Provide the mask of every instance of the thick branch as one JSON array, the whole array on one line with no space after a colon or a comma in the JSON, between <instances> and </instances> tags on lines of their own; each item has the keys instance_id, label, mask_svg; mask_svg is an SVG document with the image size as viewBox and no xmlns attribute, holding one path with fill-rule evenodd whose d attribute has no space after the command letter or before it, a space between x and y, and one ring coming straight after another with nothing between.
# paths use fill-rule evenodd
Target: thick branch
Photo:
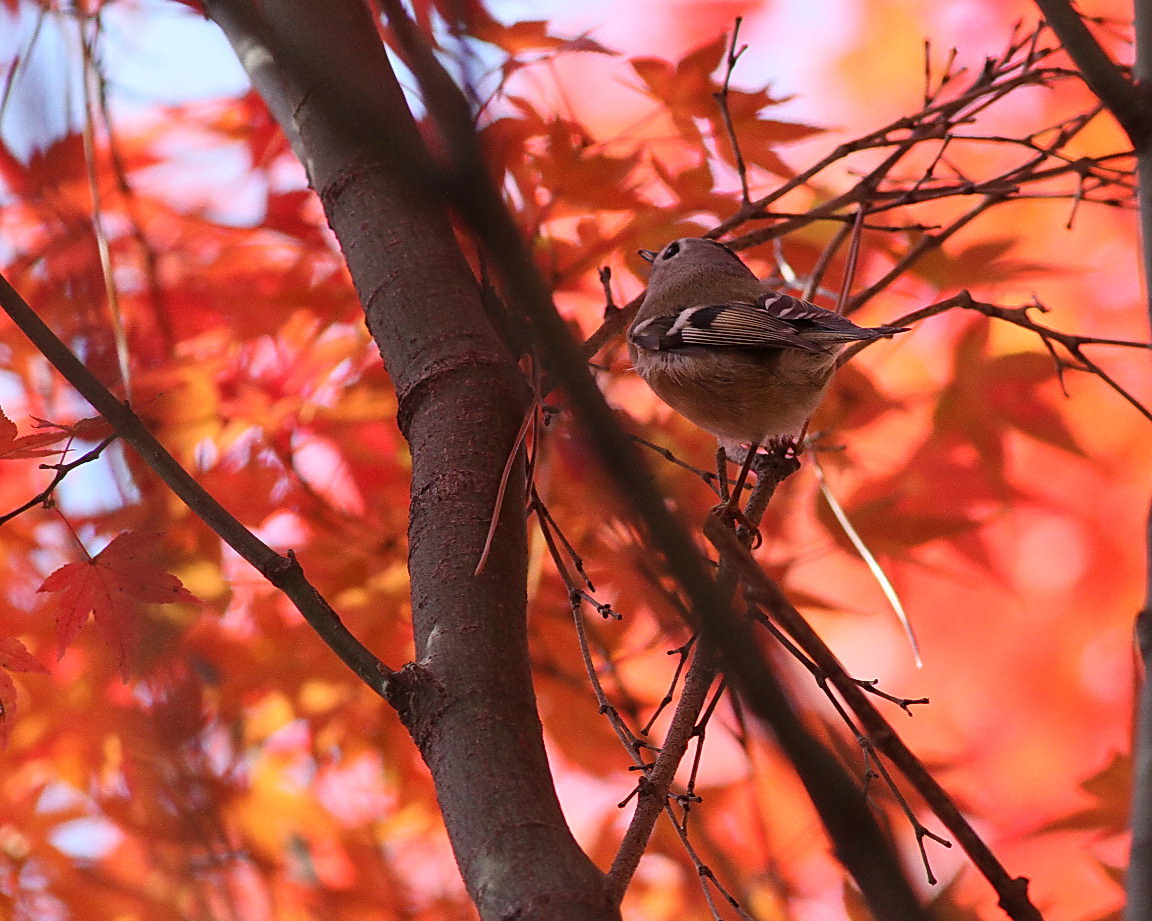
<instances>
[{"instance_id":1,"label":"thick branch","mask_svg":"<svg viewBox=\"0 0 1152 921\"><path fill-rule=\"evenodd\" d=\"M531 682L526 629L527 557L523 458L516 457L484 570L476 576L501 478L528 405L528 387L485 313L478 287L457 244L444 201L444 177L424 144L365 4L352 0L316 4L310 0L207 0L208 14L220 24L296 148L341 246L375 340L398 393L398 422L410 445L413 464L409 537L409 564L417 663L401 671L391 696L431 770L441 809L466 887L485 921L508 918L607 921L620 917L606 894L603 876L576 844L564 821L551 779Z\"/></svg>"},{"instance_id":2,"label":"thick branch","mask_svg":"<svg viewBox=\"0 0 1152 921\"><path fill-rule=\"evenodd\" d=\"M1067 0L1035 0L1047 23L1060 40L1062 45L1079 69L1084 80L1121 124L1138 152L1145 149L1152 137L1152 127L1146 94L1131 81L1105 51L1086 26L1082 17Z\"/></svg>"},{"instance_id":3,"label":"thick branch","mask_svg":"<svg viewBox=\"0 0 1152 921\"><path fill-rule=\"evenodd\" d=\"M692 660L670 724L657 758L638 783L636 808L609 872L609 883L614 899L621 900L643 854L659 815L664 811L673 780L695 731L697 718L703 709L709 690L715 682L718 667L711 649L704 644L697 643L692 653Z\"/></svg>"}]
</instances>

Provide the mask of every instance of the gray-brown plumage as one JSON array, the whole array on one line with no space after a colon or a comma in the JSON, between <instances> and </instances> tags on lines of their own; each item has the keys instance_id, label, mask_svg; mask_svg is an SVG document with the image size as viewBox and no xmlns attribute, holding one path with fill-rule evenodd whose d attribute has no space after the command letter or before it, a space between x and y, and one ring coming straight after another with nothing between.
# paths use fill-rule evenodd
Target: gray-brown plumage
<instances>
[{"instance_id":1,"label":"gray-brown plumage","mask_svg":"<svg viewBox=\"0 0 1152 921\"><path fill-rule=\"evenodd\" d=\"M731 457L738 446L797 437L817 406L831 381L840 347L846 342L889 337L905 330L895 327L864 328L836 313L791 296L769 291L745 264L724 245L702 238L684 238L668 244L658 253L640 251L653 265L646 295L629 330L628 345L634 368L661 399L688 419L716 436Z\"/></svg>"}]
</instances>

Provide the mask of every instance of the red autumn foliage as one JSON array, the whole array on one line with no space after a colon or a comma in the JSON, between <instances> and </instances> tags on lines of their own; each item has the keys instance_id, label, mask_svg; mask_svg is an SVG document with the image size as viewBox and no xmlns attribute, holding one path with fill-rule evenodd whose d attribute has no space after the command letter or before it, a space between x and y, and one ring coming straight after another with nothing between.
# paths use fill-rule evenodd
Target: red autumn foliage
<instances>
[{"instance_id":1,"label":"red autumn foliage","mask_svg":"<svg viewBox=\"0 0 1152 921\"><path fill-rule=\"evenodd\" d=\"M114 443L89 480L71 470L54 496L0 526L0 913L15 918L473 919L427 770L397 715L327 649L286 601L177 501L134 452ZM1148 419L1034 329L961 307L914 321L914 332L870 349L843 369L812 427L828 485L911 613L927 662L918 672L876 581L831 513L809 468L784 482L769 508L758 558L855 675L930 705L884 711L1051 921L1114 917L1120 903L1132 696L1131 617L1141 604ZM273 548L293 554L351 631L393 668L414 656L407 561L410 456L397 424L397 402L321 206L263 100L250 90L235 97L132 111L107 124L94 98L91 153L78 123L51 134L24 116L32 150L0 138L0 258L6 278L213 496ZM577 22L501 22L478 4L415 3L415 15L448 55L461 48L441 24L459 15L484 64L480 132L488 162L570 327L589 335L605 314L598 267L613 268L607 288L618 305L642 293L645 268L634 252L729 221L746 257L764 275L832 306L847 272L847 235L857 198L807 220L858 183L908 136L903 123L800 182L812 164L925 106L925 93L960 94L1005 47L1014 19L1036 20L1029 4L969 3L975 24L957 24L940 4L849 4L855 24L818 55L750 3L704 3L614 12L596 32ZM979 304L1048 307L1021 315L1065 333L1144 341L1127 143L1105 113L1068 129L1095 101L1071 74L1016 86L940 137L929 137L875 186L851 289L867 323L891 322L967 288ZM793 772L749 712L719 693L673 789L689 814L685 844L670 821L659 822L622 905L627 919L865 916ZM612 708L641 739L660 746L671 717L659 709L689 636L671 579L638 537L561 392L550 393L548 419L529 434L537 496L586 569L591 599L624 617L581 610L587 653ZM632 755L592 691L564 582L535 531L526 577L534 686L559 795L577 840L601 870L611 866L632 809ZM74 421L91 414L14 326L3 321L0 515L25 503L51 480L39 459L99 444L109 431ZM994 894L957 849L925 844L939 886L925 883L913 831L891 792L873 780L870 800L891 827L921 894L941 917L1003 918ZM597 356L599 384L632 431L707 469L714 445L646 393L614 339ZM860 751L803 670L777 650L776 661L810 729L862 776ZM697 473L652 454L653 477L681 517L697 530L716 498ZM734 146L718 105L733 15L749 14L727 104L753 199L795 186L744 219ZM1089 343L1085 350L1137 402L1152 398L1143 352ZM1129 61L1121 9L1087 3L1113 56ZM1040 177L1013 172L1064 129L1072 133ZM789 101L773 61L807 59L803 91ZM478 277L490 277L460 219L457 230ZM930 831L942 831L922 802L896 781ZM38 5L7 5L24 26L41 15ZM63 36L74 24L49 16L43 28ZM39 417L60 427L20 436ZM934 35L925 86L923 36ZM8 81L12 101L33 84Z\"/></svg>"}]
</instances>

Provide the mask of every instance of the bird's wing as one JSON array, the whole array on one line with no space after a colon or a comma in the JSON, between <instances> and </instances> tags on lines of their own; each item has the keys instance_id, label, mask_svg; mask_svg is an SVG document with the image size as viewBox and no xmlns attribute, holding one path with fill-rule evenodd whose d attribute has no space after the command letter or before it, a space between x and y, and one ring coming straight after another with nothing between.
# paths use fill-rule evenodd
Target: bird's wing
<instances>
[{"instance_id":1,"label":"bird's wing","mask_svg":"<svg viewBox=\"0 0 1152 921\"><path fill-rule=\"evenodd\" d=\"M852 333L863 329L842 315L793 296L776 292L768 292L759 301L765 311L799 329L810 329L815 328L832 332Z\"/></svg>"},{"instance_id":2,"label":"bird's wing","mask_svg":"<svg viewBox=\"0 0 1152 921\"><path fill-rule=\"evenodd\" d=\"M778 316L760 304L735 302L686 308L677 314L662 315L638 325L632 334L632 340L638 347L650 350L671 350L686 347L731 348L745 349L790 348L817 353L825 353L827 349L801 336L793 322Z\"/></svg>"},{"instance_id":3,"label":"bird's wing","mask_svg":"<svg viewBox=\"0 0 1152 921\"><path fill-rule=\"evenodd\" d=\"M790 325L803 335L819 342L839 342L890 337L896 333L903 332L906 328L885 326L862 327L842 315L789 295L770 291L758 300L765 311Z\"/></svg>"},{"instance_id":4,"label":"bird's wing","mask_svg":"<svg viewBox=\"0 0 1152 921\"><path fill-rule=\"evenodd\" d=\"M770 314L787 321L834 322L838 320L845 321L844 316L801 299L784 293L769 291L758 299L758 304Z\"/></svg>"}]
</instances>

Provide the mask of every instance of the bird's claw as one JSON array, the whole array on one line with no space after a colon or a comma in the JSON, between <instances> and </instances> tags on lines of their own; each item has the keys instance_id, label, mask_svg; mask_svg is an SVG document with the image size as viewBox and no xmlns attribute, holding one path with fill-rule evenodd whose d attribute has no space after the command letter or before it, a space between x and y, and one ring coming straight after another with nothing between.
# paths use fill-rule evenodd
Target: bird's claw
<instances>
[{"instance_id":1,"label":"bird's claw","mask_svg":"<svg viewBox=\"0 0 1152 921\"><path fill-rule=\"evenodd\" d=\"M762 537L759 530L745 515L739 508L730 502L726 502L716 506L713 510L713 514L720 518L720 520L733 529L738 539L751 550L759 548L762 543Z\"/></svg>"}]
</instances>

